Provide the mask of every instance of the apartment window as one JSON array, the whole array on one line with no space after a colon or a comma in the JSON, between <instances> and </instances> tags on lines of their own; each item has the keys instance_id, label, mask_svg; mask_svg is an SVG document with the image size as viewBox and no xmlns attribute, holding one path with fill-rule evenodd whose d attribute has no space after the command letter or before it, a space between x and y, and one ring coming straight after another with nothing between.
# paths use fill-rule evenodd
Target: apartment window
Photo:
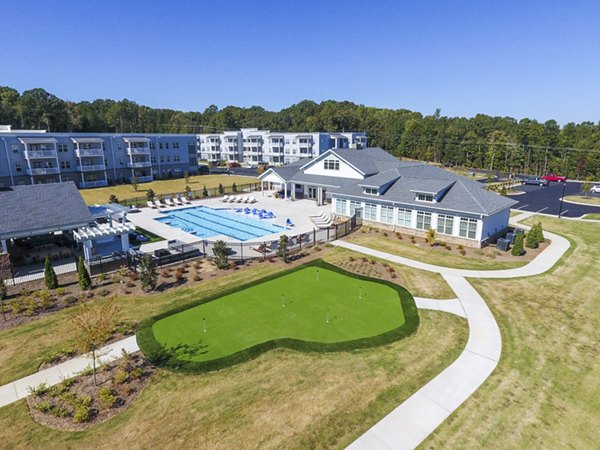
<instances>
[{"instance_id":1,"label":"apartment window","mask_svg":"<svg viewBox=\"0 0 600 450\"><path fill-rule=\"evenodd\" d=\"M60 153L66 153L68 152L68 148L67 144L57 144L57 151Z\"/></svg>"},{"instance_id":2,"label":"apartment window","mask_svg":"<svg viewBox=\"0 0 600 450\"><path fill-rule=\"evenodd\" d=\"M418 211L417 214L417 224L416 228L420 230L427 230L431 228L431 220L432 214L428 212Z\"/></svg>"},{"instance_id":3,"label":"apartment window","mask_svg":"<svg viewBox=\"0 0 600 450\"><path fill-rule=\"evenodd\" d=\"M349 214L350 216L354 216L356 212L357 208L359 211L362 207L362 206L361 202L355 201L350 201L350 205L349 203L350 209Z\"/></svg>"},{"instance_id":4,"label":"apartment window","mask_svg":"<svg viewBox=\"0 0 600 450\"><path fill-rule=\"evenodd\" d=\"M196 144L192 142L189 142L188 145L188 152L195 152L196 150Z\"/></svg>"},{"instance_id":5,"label":"apartment window","mask_svg":"<svg viewBox=\"0 0 600 450\"><path fill-rule=\"evenodd\" d=\"M439 214L437 222L437 232L448 235L453 235L453 227L454 217L446 215Z\"/></svg>"},{"instance_id":6,"label":"apartment window","mask_svg":"<svg viewBox=\"0 0 600 450\"><path fill-rule=\"evenodd\" d=\"M333 170L338 171L340 167L340 161L336 159L330 159L332 160L325 159L324 162L324 170Z\"/></svg>"},{"instance_id":7,"label":"apartment window","mask_svg":"<svg viewBox=\"0 0 600 450\"><path fill-rule=\"evenodd\" d=\"M376 221L377 219L377 205L375 204L365 203L365 209L364 218L367 220Z\"/></svg>"},{"instance_id":8,"label":"apartment window","mask_svg":"<svg viewBox=\"0 0 600 450\"><path fill-rule=\"evenodd\" d=\"M173 145L173 149L179 149L180 147L180 146L179 142L174 142Z\"/></svg>"},{"instance_id":9,"label":"apartment window","mask_svg":"<svg viewBox=\"0 0 600 450\"><path fill-rule=\"evenodd\" d=\"M161 141L159 144L159 149L163 149L163 144Z\"/></svg>"},{"instance_id":10,"label":"apartment window","mask_svg":"<svg viewBox=\"0 0 600 450\"><path fill-rule=\"evenodd\" d=\"M60 168L63 169L70 169L71 165L70 166L70 161L60 161Z\"/></svg>"},{"instance_id":11,"label":"apartment window","mask_svg":"<svg viewBox=\"0 0 600 450\"><path fill-rule=\"evenodd\" d=\"M165 144L165 149L169 149L169 144L167 141Z\"/></svg>"},{"instance_id":12,"label":"apartment window","mask_svg":"<svg viewBox=\"0 0 600 450\"><path fill-rule=\"evenodd\" d=\"M122 150L122 144L120 143L119 142L117 146L118 150Z\"/></svg>"},{"instance_id":13,"label":"apartment window","mask_svg":"<svg viewBox=\"0 0 600 450\"><path fill-rule=\"evenodd\" d=\"M21 172L22 170L22 168L21 163L16 163L15 166L15 171L17 172Z\"/></svg>"},{"instance_id":14,"label":"apartment window","mask_svg":"<svg viewBox=\"0 0 600 450\"><path fill-rule=\"evenodd\" d=\"M167 155L166 158L166 162L169 163L170 161L170 155Z\"/></svg>"},{"instance_id":15,"label":"apartment window","mask_svg":"<svg viewBox=\"0 0 600 450\"><path fill-rule=\"evenodd\" d=\"M366 187L363 192L365 193L363 194L374 195L378 195L379 192L377 188Z\"/></svg>"},{"instance_id":16,"label":"apartment window","mask_svg":"<svg viewBox=\"0 0 600 450\"><path fill-rule=\"evenodd\" d=\"M119 158L119 163L121 166L124 165L123 159L121 158Z\"/></svg>"},{"instance_id":17,"label":"apartment window","mask_svg":"<svg viewBox=\"0 0 600 450\"><path fill-rule=\"evenodd\" d=\"M345 200L340 199L336 199L336 208L335 210L336 214L341 215L347 215L347 201Z\"/></svg>"},{"instance_id":18,"label":"apartment window","mask_svg":"<svg viewBox=\"0 0 600 450\"><path fill-rule=\"evenodd\" d=\"M400 208L398 210L397 225L408 228L412 228L412 210Z\"/></svg>"},{"instance_id":19,"label":"apartment window","mask_svg":"<svg viewBox=\"0 0 600 450\"><path fill-rule=\"evenodd\" d=\"M156 144L154 142L150 142L149 144L149 148L152 150L154 150L156 148Z\"/></svg>"},{"instance_id":20,"label":"apartment window","mask_svg":"<svg viewBox=\"0 0 600 450\"><path fill-rule=\"evenodd\" d=\"M163 163L164 163L164 156L161 155L160 158L160 162Z\"/></svg>"},{"instance_id":21,"label":"apartment window","mask_svg":"<svg viewBox=\"0 0 600 450\"><path fill-rule=\"evenodd\" d=\"M157 161L156 157L152 156L151 157L150 159L152 164L156 164L157 162Z\"/></svg>"},{"instance_id":22,"label":"apartment window","mask_svg":"<svg viewBox=\"0 0 600 450\"><path fill-rule=\"evenodd\" d=\"M180 156L178 155L174 155L174 162L180 162Z\"/></svg>"},{"instance_id":23,"label":"apartment window","mask_svg":"<svg viewBox=\"0 0 600 450\"><path fill-rule=\"evenodd\" d=\"M385 206L381 206L381 217L380 221L387 224L392 224L393 222L393 207Z\"/></svg>"},{"instance_id":24,"label":"apartment window","mask_svg":"<svg viewBox=\"0 0 600 450\"><path fill-rule=\"evenodd\" d=\"M468 218L460 218L459 229L459 236L464 237L471 239L475 239L477 232L477 220Z\"/></svg>"},{"instance_id":25,"label":"apartment window","mask_svg":"<svg viewBox=\"0 0 600 450\"><path fill-rule=\"evenodd\" d=\"M430 202L434 202L434 196L431 194L417 193L416 199L417 201Z\"/></svg>"}]
</instances>

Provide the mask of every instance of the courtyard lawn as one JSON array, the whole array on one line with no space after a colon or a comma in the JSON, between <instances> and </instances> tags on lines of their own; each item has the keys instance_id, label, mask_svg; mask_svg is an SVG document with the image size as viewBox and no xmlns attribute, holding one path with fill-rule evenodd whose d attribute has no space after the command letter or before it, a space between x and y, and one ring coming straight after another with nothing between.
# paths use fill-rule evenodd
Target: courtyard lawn
<instances>
[{"instance_id":1,"label":"courtyard lawn","mask_svg":"<svg viewBox=\"0 0 600 450\"><path fill-rule=\"evenodd\" d=\"M397 332L402 326L405 335L417 329L418 319L412 296L405 290L397 286L349 274L318 260L278 276L256 283L188 309L151 320L141 326L138 335L139 346L151 356L158 342L161 353L165 348L170 354L172 367L176 367L179 361L205 362L217 360L224 365L253 357L265 350L280 345L302 350L341 350L389 342L403 336ZM214 365L191 364L186 366L191 370L219 367Z\"/></svg>"},{"instance_id":2,"label":"courtyard lawn","mask_svg":"<svg viewBox=\"0 0 600 450\"><path fill-rule=\"evenodd\" d=\"M596 197L588 196L589 197L578 195L571 195L569 196L565 196L564 199L566 201L570 201L578 203L582 203L591 205L595 205L600 206L600 197Z\"/></svg>"},{"instance_id":3,"label":"courtyard lawn","mask_svg":"<svg viewBox=\"0 0 600 450\"><path fill-rule=\"evenodd\" d=\"M141 197L145 197L146 192L150 189L157 195L185 192L186 183L184 178L175 178L177 179L158 180L147 183L139 183L137 193L131 184L120 185L89 189L83 189L79 191L88 205L107 203L110 196L114 194L120 201ZM220 174L218 175L204 175L190 176L188 184L192 190L202 190L205 185L207 189L216 188L221 184L225 187L230 187L234 182L238 186L251 183L257 183L256 177L249 177Z\"/></svg>"}]
</instances>

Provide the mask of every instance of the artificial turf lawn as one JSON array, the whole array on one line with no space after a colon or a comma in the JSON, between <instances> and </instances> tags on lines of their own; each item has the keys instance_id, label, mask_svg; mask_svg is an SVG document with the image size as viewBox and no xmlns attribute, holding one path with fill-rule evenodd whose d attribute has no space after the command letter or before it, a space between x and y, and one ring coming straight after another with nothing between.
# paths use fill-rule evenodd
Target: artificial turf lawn
<instances>
[{"instance_id":1,"label":"artificial turf lawn","mask_svg":"<svg viewBox=\"0 0 600 450\"><path fill-rule=\"evenodd\" d=\"M151 326L154 337L165 349L174 349L177 359L191 361L209 361L222 358L268 341L288 338L304 341L329 344L356 340L377 336L398 328L406 322L398 291L388 285L347 275L339 271L330 270L323 267L307 266L289 273L223 296L211 301L159 319ZM203 318L206 318L206 332L204 332Z\"/></svg>"}]
</instances>

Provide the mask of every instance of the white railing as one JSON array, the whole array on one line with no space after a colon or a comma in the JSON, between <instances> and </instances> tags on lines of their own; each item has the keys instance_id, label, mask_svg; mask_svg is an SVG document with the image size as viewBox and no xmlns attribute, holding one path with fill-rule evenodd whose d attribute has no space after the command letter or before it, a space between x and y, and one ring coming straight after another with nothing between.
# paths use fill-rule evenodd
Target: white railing
<instances>
[{"instance_id":1,"label":"white railing","mask_svg":"<svg viewBox=\"0 0 600 450\"><path fill-rule=\"evenodd\" d=\"M36 175L42 175L59 174L61 170L57 167L52 167L50 168L27 168L26 170L27 174L31 176Z\"/></svg>"},{"instance_id":2,"label":"white railing","mask_svg":"<svg viewBox=\"0 0 600 450\"><path fill-rule=\"evenodd\" d=\"M79 165L77 166L77 170L82 172L93 171L102 171L106 170L106 166L104 164L96 165L90 165L82 164L84 165Z\"/></svg>"},{"instance_id":3,"label":"white railing","mask_svg":"<svg viewBox=\"0 0 600 450\"><path fill-rule=\"evenodd\" d=\"M149 176L138 176L137 178L138 182L152 182L153 180L153 176L151 175Z\"/></svg>"},{"instance_id":4,"label":"white railing","mask_svg":"<svg viewBox=\"0 0 600 450\"><path fill-rule=\"evenodd\" d=\"M26 159L45 158L56 158L58 153L54 150L27 150L23 152Z\"/></svg>"},{"instance_id":5,"label":"white railing","mask_svg":"<svg viewBox=\"0 0 600 450\"><path fill-rule=\"evenodd\" d=\"M139 161L137 162L127 162L127 166L130 168L145 168L153 166L151 161Z\"/></svg>"},{"instance_id":6,"label":"white railing","mask_svg":"<svg viewBox=\"0 0 600 450\"><path fill-rule=\"evenodd\" d=\"M76 155L79 157L103 157L104 153L102 149L98 148L99 149L76 149Z\"/></svg>"},{"instance_id":7,"label":"white railing","mask_svg":"<svg viewBox=\"0 0 600 450\"><path fill-rule=\"evenodd\" d=\"M88 181L79 182L80 188L88 188L101 187L108 186L108 180L104 180Z\"/></svg>"},{"instance_id":8,"label":"white railing","mask_svg":"<svg viewBox=\"0 0 600 450\"><path fill-rule=\"evenodd\" d=\"M146 154L150 154L150 148L148 147L140 147L134 148L128 147L127 149L127 153L130 155Z\"/></svg>"}]
</instances>

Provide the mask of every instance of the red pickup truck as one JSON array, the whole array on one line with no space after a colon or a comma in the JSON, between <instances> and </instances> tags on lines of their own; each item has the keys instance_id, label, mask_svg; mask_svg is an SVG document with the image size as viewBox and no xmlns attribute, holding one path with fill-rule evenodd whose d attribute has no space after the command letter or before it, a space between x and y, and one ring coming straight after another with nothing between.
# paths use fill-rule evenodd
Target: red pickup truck
<instances>
[{"instance_id":1,"label":"red pickup truck","mask_svg":"<svg viewBox=\"0 0 600 450\"><path fill-rule=\"evenodd\" d=\"M567 177L554 174L551 174L543 176L540 178L549 182L565 182L567 181Z\"/></svg>"}]
</instances>

